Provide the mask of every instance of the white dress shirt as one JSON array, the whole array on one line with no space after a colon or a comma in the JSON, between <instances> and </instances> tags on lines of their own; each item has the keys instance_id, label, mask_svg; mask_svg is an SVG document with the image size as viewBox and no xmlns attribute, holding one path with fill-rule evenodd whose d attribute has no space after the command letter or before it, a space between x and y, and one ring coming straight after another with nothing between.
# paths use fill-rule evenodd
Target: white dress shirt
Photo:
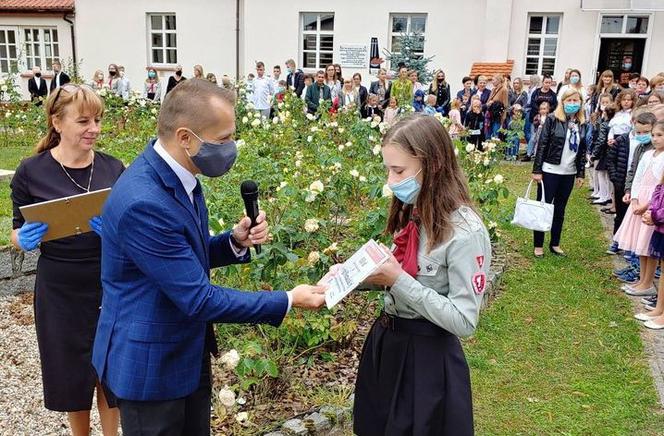
<instances>
[{"instance_id":1,"label":"white dress shirt","mask_svg":"<svg viewBox=\"0 0 664 436\"><path fill-rule=\"evenodd\" d=\"M252 96L255 109L260 110L265 110L270 108L274 91L273 83L272 79L265 76L261 77L256 77L253 82L253 91Z\"/></svg>"},{"instance_id":2,"label":"white dress shirt","mask_svg":"<svg viewBox=\"0 0 664 436\"><path fill-rule=\"evenodd\" d=\"M197 184L197 179L192 173L177 162L163 147L159 139L158 138L154 145L154 150L166 163L175 173L178 178L181 182L192 204L194 204L193 191ZM243 248L242 250L238 250L229 238L229 244L233 252L237 258L243 257L247 252L248 248ZM287 314L290 310L292 305L292 291L287 291L288 301L288 305Z\"/></svg>"}]
</instances>

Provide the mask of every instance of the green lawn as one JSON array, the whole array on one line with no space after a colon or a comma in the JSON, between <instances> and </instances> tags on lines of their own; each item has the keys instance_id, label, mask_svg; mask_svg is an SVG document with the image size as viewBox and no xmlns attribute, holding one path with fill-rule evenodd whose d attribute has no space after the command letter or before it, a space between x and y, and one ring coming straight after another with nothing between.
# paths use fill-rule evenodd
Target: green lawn
<instances>
[{"instance_id":1,"label":"green lawn","mask_svg":"<svg viewBox=\"0 0 664 436\"><path fill-rule=\"evenodd\" d=\"M9 244L9 235L11 230L12 210L12 204L10 194L9 180L2 180L0 183L0 230L0 247ZM32 154L32 147L10 146L0 146L0 169L15 170L18 165L23 158Z\"/></svg>"},{"instance_id":2,"label":"green lawn","mask_svg":"<svg viewBox=\"0 0 664 436\"><path fill-rule=\"evenodd\" d=\"M561 247L568 252L569 258L557 258L547 253L545 259L537 260L532 257L532 232L513 227L507 222L501 223L503 238L508 251L508 269L503 278L501 294L482 315L477 335L465 344L472 375L477 434L623 434L638 435L663 434L664 422L639 334L640 325L632 318L632 309L627 297L617 291L618 283L611 278L611 260L604 254L607 244L601 224L595 212L585 199L589 191L585 188L575 190L568 206ZM512 193L523 194L529 177L530 167L505 164L501 168ZM514 195L503 205L506 215L511 213L514 203Z\"/></svg>"}]
</instances>

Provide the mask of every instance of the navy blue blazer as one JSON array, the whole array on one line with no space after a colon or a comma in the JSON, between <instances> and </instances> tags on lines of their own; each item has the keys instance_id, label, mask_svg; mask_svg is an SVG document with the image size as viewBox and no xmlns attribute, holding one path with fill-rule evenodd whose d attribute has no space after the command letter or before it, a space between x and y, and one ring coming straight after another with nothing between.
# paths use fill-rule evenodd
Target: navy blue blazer
<instances>
[{"instance_id":1,"label":"navy blue blazer","mask_svg":"<svg viewBox=\"0 0 664 436\"><path fill-rule=\"evenodd\" d=\"M145 150L117 181L103 209L102 254L102 306L93 351L93 364L99 377L118 398L139 401L155 401L181 398L194 392L199 384L208 322L249 323L267 323L278 327L288 310L288 298L285 292L243 292L212 285L209 281L209 268L250 261L249 254L237 259L230 246L230 231L214 237L209 236L207 211L199 183L194 192L196 208L191 202L179 178L154 149L152 141Z\"/></svg>"}]
</instances>

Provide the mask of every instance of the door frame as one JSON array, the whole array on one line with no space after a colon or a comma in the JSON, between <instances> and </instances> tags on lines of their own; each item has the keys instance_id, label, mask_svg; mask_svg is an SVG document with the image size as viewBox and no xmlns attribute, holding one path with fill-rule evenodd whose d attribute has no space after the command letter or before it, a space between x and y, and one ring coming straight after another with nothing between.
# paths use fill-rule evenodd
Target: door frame
<instances>
[{"instance_id":1,"label":"door frame","mask_svg":"<svg viewBox=\"0 0 664 436\"><path fill-rule=\"evenodd\" d=\"M626 10L607 10L605 11L599 11L597 15L596 34L591 75L593 79L593 83L596 83L597 73L597 68L599 60L602 38L609 38L636 39L646 39L645 43L643 57L643 64L641 67L642 74L644 72L646 63L649 58L651 40L654 24L655 16L655 12L638 12ZM617 15L628 16L648 17L648 28L646 34L629 34L624 32L618 33L601 33L602 16L619 16Z\"/></svg>"}]
</instances>

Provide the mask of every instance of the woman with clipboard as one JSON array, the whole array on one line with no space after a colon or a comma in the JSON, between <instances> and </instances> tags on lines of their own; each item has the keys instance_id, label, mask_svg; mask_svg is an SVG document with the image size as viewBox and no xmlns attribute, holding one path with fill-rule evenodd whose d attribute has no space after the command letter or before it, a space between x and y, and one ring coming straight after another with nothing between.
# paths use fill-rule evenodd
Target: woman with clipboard
<instances>
[{"instance_id":1,"label":"woman with clipboard","mask_svg":"<svg viewBox=\"0 0 664 436\"><path fill-rule=\"evenodd\" d=\"M387 182L394 194L388 218L387 233L394 235L394 251L385 249L390 258L364 281L365 285L384 287L384 311L372 327L364 345L357 376L354 409L354 432L359 436L407 436L473 435L473 419L469 371L459 339L473 334L477 325L491 259L491 246L488 233L473 207L466 180L456 159L452 142L446 130L435 118L417 114L403 118L392 127L383 139L382 154L387 173Z\"/></svg>"},{"instance_id":2,"label":"woman with clipboard","mask_svg":"<svg viewBox=\"0 0 664 436\"><path fill-rule=\"evenodd\" d=\"M48 229L45 223L25 222L19 207L111 187L125 168L120 161L111 156L92 150L100 132L100 124L104 109L102 101L91 88L81 85L66 84L54 91L46 104L48 132L36 147L35 155L22 161L11 182L11 196L13 203L13 230L11 240L15 247L24 251L33 251L39 246L42 252L38 261L34 300L35 322L41 362L45 407L51 410L67 412L73 436L88 435L93 394L97 387L97 403L104 435L117 435L119 414L112 397L99 384L91 363L91 354L102 295L100 276L101 239L98 234L101 230L101 217L94 217L89 224L95 231L40 243Z\"/></svg>"}]
</instances>

